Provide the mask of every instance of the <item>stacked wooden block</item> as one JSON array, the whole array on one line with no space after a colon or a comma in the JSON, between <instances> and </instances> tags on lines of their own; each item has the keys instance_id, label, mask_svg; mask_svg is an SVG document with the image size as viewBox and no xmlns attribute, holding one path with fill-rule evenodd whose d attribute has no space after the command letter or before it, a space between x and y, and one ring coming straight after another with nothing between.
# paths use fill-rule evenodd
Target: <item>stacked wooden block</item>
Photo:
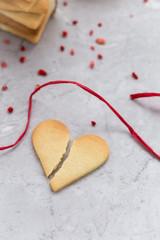
<instances>
[{"instance_id":1,"label":"stacked wooden block","mask_svg":"<svg viewBox=\"0 0 160 240\"><path fill-rule=\"evenodd\" d=\"M0 29L10 32L29 41L33 43L37 43L40 39L42 34L49 19L52 14L55 10L57 1L55 0L0 0Z\"/></svg>"}]
</instances>

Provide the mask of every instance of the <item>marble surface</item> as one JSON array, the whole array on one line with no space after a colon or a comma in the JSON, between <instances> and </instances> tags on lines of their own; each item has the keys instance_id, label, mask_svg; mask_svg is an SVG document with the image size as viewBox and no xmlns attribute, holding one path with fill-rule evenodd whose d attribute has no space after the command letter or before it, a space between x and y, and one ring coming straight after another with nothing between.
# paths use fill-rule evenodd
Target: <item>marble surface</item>
<instances>
[{"instance_id":1,"label":"marble surface","mask_svg":"<svg viewBox=\"0 0 160 240\"><path fill-rule=\"evenodd\" d=\"M34 96L32 116L29 130L20 144L15 148L11 150L0 152L0 239L5 240L78 240L82 239L89 240L107 239L112 240L160 240L160 162L141 147L129 134L126 128L104 104L75 86L66 85L48 87ZM147 142L158 152L160 139L159 129L160 111L160 99L142 99L134 102L129 99L129 93L149 91L160 92L160 47L159 43L160 29L160 7L159 0L149 0L148 4L140 0L68 0L68 6L64 7L61 0L56 13L50 21L39 44L33 45L19 38L7 33L0 31L0 62L7 61L7 68L0 68L0 87L7 83L8 91L0 91L0 146L7 145L14 142L23 130L26 122L29 95L34 89L36 84L42 84L48 81L60 79L74 80L86 85L99 93L111 103ZM71 136L71 142L78 137L85 134L95 134L105 139L110 147L110 157L107 163L91 174L57 193L52 192L38 160L34 152L31 141L31 135L34 128L38 123L47 119L56 119L62 121L68 126ZM107 44L103 46L96 45L95 40L98 36L107 39ZM37 71L40 67L48 71L48 76L44 77L37 76ZM61 37L62 30L66 30L70 33L66 39ZM130 76L133 71L138 74L140 80L135 80ZM7 113L7 109L10 105L14 107L14 111L11 115ZM23 54L26 58L26 63L20 64L19 59ZM91 60L95 60L95 68L90 70L89 65ZM19 50L21 45L25 45L27 50L23 53ZM65 52L58 51L60 44L65 46ZM8 45L2 44L4 39L8 39L12 42ZM90 123L93 119L98 123L93 128ZM72 47L75 51L75 55L71 56L69 52ZM97 59L98 52L104 56L102 60ZM78 24L74 27L71 20L78 20ZM94 32L92 37L87 33L93 28ZM100 28L96 26L100 21L104 25ZM90 50L91 45L95 46L95 51ZM133 13L133 19L129 15Z\"/></svg>"}]
</instances>

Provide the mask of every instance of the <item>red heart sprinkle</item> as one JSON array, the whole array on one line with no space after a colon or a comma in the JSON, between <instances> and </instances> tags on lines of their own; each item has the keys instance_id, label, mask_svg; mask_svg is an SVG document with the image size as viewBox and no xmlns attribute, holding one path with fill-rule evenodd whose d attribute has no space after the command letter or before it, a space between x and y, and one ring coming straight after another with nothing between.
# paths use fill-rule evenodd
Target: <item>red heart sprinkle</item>
<instances>
[{"instance_id":1,"label":"red heart sprinkle","mask_svg":"<svg viewBox=\"0 0 160 240\"><path fill-rule=\"evenodd\" d=\"M5 91L9 88L5 85L3 87L2 85L2 90Z\"/></svg>"},{"instance_id":2,"label":"red heart sprinkle","mask_svg":"<svg viewBox=\"0 0 160 240\"><path fill-rule=\"evenodd\" d=\"M133 72L132 75L133 78L137 80L139 78L138 75Z\"/></svg>"},{"instance_id":3,"label":"red heart sprinkle","mask_svg":"<svg viewBox=\"0 0 160 240\"><path fill-rule=\"evenodd\" d=\"M8 109L8 112L11 113L13 112L13 107L10 106Z\"/></svg>"},{"instance_id":4,"label":"red heart sprinkle","mask_svg":"<svg viewBox=\"0 0 160 240\"><path fill-rule=\"evenodd\" d=\"M25 45L24 47L22 44L21 49L22 52L26 50Z\"/></svg>"},{"instance_id":5,"label":"red heart sprinkle","mask_svg":"<svg viewBox=\"0 0 160 240\"><path fill-rule=\"evenodd\" d=\"M97 55L98 59L102 59L104 57L100 54Z\"/></svg>"},{"instance_id":6,"label":"red heart sprinkle","mask_svg":"<svg viewBox=\"0 0 160 240\"><path fill-rule=\"evenodd\" d=\"M68 36L68 32L66 31L62 31L62 37L67 37Z\"/></svg>"},{"instance_id":7,"label":"red heart sprinkle","mask_svg":"<svg viewBox=\"0 0 160 240\"><path fill-rule=\"evenodd\" d=\"M91 60L90 64L90 68L92 68L93 69L95 65L93 60L92 62Z\"/></svg>"},{"instance_id":8,"label":"red heart sprinkle","mask_svg":"<svg viewBox=\"0 0 160 240\"><path fill-rule=\"evenodd\" d=\"M90 30L89 35L92 36L94 32L93 30Z\"/></svg>"},{"instance_id":9,"label":"red heart sprinkle","mask_svg":"<svg viewBox=\"0 0 160 240\"><path fill-rule=\"evenodd\" d=\"M18 60L22 63L24 63L26 59L25 57L22 57Z\"/></svg>"},{"instance_id":10,"label":"red heart sprinkle","mask_svg":"<svg viewBox=\"0 0 160 240\"><path fill-rule=\"evenodd\" d=\"M2 62L4 63L1 63L1 65L3 68L7 67L7 63L6 62Z\"/></svg>"},{"instance_id":11,"label":"red heart sprinkle","mask_svg":"<svg viewBox=\"0 0 160 240\"><path fill-rule=\"evenodd\" d=\"M98 27L102 27L102 23L98 23Z\"/></svg>"},{"instance_id":12,"label":"red heart sprinkle","mask_svg":"<svg viewBox=\"0 0 160 240\"><path fill-rule=\"evenodd\" d=\"M102 38L97 38L96 41L96 43L103 45L106 43L106 40Z\"/></svg>"},{"instance_id":13,"label":"red heart sprinkle","mask_svg":"<svg viewBox=\"0 0 160 240\"><path fill-rule=\"evenodd\" d=\"M91 121L92 126L95 126L96 124L96 122L95 121Z\"/></svg>"},{"instance_id":14,"label":"red heart sprinkle","mask_svg":"<svg viewBox=\"0 0 160 240\"><path fill-rule=\"evenodd\" d=\"M39 70L38 71L38 75L45 76L47 75L47 72L45 70L41 69Z\"/></svg>"},{"instance_id":15,"label":"red heart sprinkle","mask_svg":"<svg viewBox=\"0 0 160 240\"><path fill-rule=\"evenodd\" d=\"M74 49L71 49L70 52L71 55L74 55L75 53Z\"/></svg>"},{"instance_id":16,"label":"red heart sprinkle","mask_svg":"<svg viewBox=\"0 0 160 240\"><path fill-rule=\"evenodd\" d=\"M79 22L76 20L75 20L71 22L73 23L71 24L75 25Z\"/></svg>"},{"instance_id":17,"label":"red heart sprinkle","mask_svg":"<svg viewBox=\"0 0 160 240\"><path fill-rule=\"evenodd\" d=\"M65 47L64 46L60 46L60 51L64 51L65 49Z\"/></svg>"},{"instance_id":18,"label":"red heart sprinkle","mask_svg":"<svg viewBox=\"0 0 160 240\"><path fill-rule=\"evenodd\" d=\"M4 44L9 44L11 42L8 40L4 40L4 42L3 40Z\"/></svg>"},{"instance_id":19,"label":"red heart sprinkle","mask_svg":"<svg viewBox=\"0 0 160 240\"><path fill-rule=\"evenodd\" d=\"M40 84L36 84L36 89L40 87Z\"/></svg>"}]
</instances>

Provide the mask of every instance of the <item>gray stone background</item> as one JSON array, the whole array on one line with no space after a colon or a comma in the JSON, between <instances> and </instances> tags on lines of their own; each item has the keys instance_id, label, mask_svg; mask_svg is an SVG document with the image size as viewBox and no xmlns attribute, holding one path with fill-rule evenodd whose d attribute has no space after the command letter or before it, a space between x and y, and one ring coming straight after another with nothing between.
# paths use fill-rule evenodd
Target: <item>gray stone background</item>
<instances>
[{"instance_id":1,"label":"gray stone background","mask_svg":"<svg viewBox=\"0 0 160 240\"><path fill-rule=\"evenodd\" d=\"M34 98L32 116L29 130L20 144L15 148L11 150L0 152L0 240L64 240L97 240L101 239L118 240L160 240L160 162L141 147L129 134L126 128L104 104L75 86L65 85L48 87L37 94ZM23 130L26 122L29 95L34 89L36 84L42 84L48 81L60 79L74 80L86 85L99 93L111 103L147 142L158 152L160 139L160 102L158 98L137 100L133 102L129 98L130 93L149 91L160 92L160 0L149 0L148 4L140 0L68 0L68 6L64 7L61 0L54 18L49 21L42 39L37 45L33 45L19 38L7 33L0 31L0 62L7 61L8 68L0 68L0 87L7 83L8 91L4 92L0 90L0 146L7 145L14 142ZM33 149L31 141L31 135L34 128L38 123L47 119L56 119L62 121L68 126L71 136L71 142L78 137L85 134L95 134L105 139L110 147L110 157L107 163L94 172L59 192L53 193ZM103 46L96 45L95 40L98 36L107 39L107 44ZM41 77L37 75L37 69L44 68L48 73L48 77ZM62 30L66 30L70 33L65 40L61 36ZM130 76L133 71L138 74L140 80L135 80ZM7 113L7 109L10 105L14 107L14 111L11 115ZM26 63L20 64L19 59L23 54L26 58ZM90 70L89 65L91 60L95 60L95 68ZM19 50L21 45L25 45L27 50L23 53ZM59 45L64 45L66 49L63 53L59 51ZM4 39L8 39L12 42L8 45L2 44ZM74 57L69 54L71 47L76 51ZM90 123L93 119L98 124L93 128ZM102 60L97 59L98 52L104 56ZM78 20L78 24L74 27L71 20ZM88 33L93 28L94 34L91 38ZM96 51L89 50L91 45L95 45ZM102 22L103 27L97 27L97 22ZM133 19L129 15L133 13Z\"/></svg>"}]
</instances>

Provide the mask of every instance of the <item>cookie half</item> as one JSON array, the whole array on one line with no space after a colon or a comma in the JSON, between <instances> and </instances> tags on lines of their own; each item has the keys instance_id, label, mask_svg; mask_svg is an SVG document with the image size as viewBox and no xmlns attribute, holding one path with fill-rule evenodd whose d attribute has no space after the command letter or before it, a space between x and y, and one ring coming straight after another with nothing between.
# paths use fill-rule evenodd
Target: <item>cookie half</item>
<instances>
[{"instance_id":1,"label":"cookie half","mask_svg":"<svg viewBox=\"0 0 160 240\"><path fill-rule=\"evenodd\" d=\"M68 157L64 162L62 166L50 182L51 187L54 192L58 191L63 188L75 181L81 178L94 170L99 167L108 159L109 155L109 149L107 143L101 138L97 136L93 135L84 135L86 136L82 136L74 141L72 146Z\"/></svg>"},{"instance_id":2,"label":"cookie half","mask_svg":"<svg viewBox=\"0 0 160 240\"><path fill-rule=\"evenodd\" d=\"M52 173L58 166L63 157L66 152L66 150L69 140L70 136L69 132L67 128L62 122L55 120L48 120L39 124L34 130L32 136L32 140L34 148L40 160L45 173L48 178Z\"/></svg>"}]
</instances>

